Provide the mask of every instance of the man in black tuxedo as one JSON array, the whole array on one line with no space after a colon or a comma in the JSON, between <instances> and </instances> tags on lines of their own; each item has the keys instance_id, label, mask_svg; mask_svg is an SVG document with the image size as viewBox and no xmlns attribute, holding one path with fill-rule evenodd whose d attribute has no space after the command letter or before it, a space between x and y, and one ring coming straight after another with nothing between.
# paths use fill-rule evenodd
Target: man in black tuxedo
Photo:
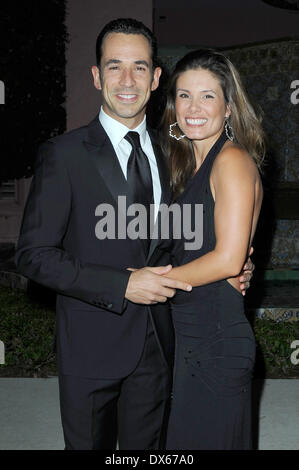
<instances>
[{"instance_id":1,"label":"man in black tuxedo","mask_svg":"<svg viewBox=\"0 0 299 470\"><path fill-rule=\"evenodd\" d=\"M143 193L150 193L150 201L157 205L170 202L169 179L166 165L155 133L146 127L145 110L152 90L158 87L161 70L156 64L156 46L154 36L143 24L131 19L111 21L102 31L97 40L97 66L92 67L95 87L102 91L103 104L99 115L88 125L49 140L40 147L33 179L24 214L16 258L19 271L29 278L56 291L58 365L62 422L66 449L115 449L117 438L121 449L163 449L163 431L170 393L174 346L172 324L167 299L175 294L176 289L190 290L187 284L169 279L163 275L171 269L168 258L159 257L154 238L149 245L144 240L125 237L99 239L97 233L98 211L103 203L115 209L118 222L124 215L118 207L118 196L125 196L128 205L143 197L134 186L132 161L133 157L145 153L146 165L141 171L140 182L146 172L150 187ZM130 272L130 266L138 269ZM127 134L134 129L135 134Z\"/></svg>"}]
</instances>

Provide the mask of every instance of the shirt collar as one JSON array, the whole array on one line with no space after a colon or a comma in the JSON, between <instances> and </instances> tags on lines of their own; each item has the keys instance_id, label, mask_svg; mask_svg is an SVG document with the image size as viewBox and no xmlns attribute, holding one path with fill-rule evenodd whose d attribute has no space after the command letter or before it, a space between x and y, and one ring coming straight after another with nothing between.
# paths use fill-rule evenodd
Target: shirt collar
<instances>
[{"instance_id":1,"label":"shirt collar","mask_svg":"<svg viewBox=\"0 0 299 470\"><path fill-rule=\"evenodd\" d=\"M125 136L129 131L134 131L139 133L140 137L140 141L141 145L144 145L146 140L146 115L142 122L134 129L130 129L126 126L113 118L106 113L105 112L102 106L99 115L99 120L104 129L108 136L114 148L116 148Z\"/></svg>"}]
</instances>

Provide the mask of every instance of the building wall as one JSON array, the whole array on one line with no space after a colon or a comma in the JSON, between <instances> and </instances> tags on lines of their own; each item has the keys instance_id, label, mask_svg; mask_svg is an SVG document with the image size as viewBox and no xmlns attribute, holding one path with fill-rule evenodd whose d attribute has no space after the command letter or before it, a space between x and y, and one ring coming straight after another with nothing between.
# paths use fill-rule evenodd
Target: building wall
<instances>
[{"instance_id":1,"label":"building wall","mask_svg":"<svg viewBox=\"0 0 299 470\"><path fill-rule=\"evenodd\" d=\"M154 30L161 47L174 46L186 46L229 47L237 45L255 43L299 36L299 30L298 25L299 17L298 13L270 6L258 0L155 0Z\"/></svg>"},{"instance_id":2,"label":"building wall","mask_svg":"<svg viewBox=\"0 0 299 470\"><path fill-rule=\"evenodd\" d=\"M121 17L132 17L143 22L147 26L152 30L153 14L152 0L84 0L69 0L68 5L67 28L69 33L70 41L66 54L67 63L66 74L66 86L67 98L66 102L67 120L67 129L70 130L85 124L92 120L98 112L101 101L101 93L94 88L91 67L96 64L95 46L97 35L105 24L113 19Z\"/></svg>"},{"instance_id":3,"label":"building wall","mask_svg":"<svg viewBox=\"0 0 299 470\"><path fill-rule=\"evenodd\" d=\"M133 17L143 22L152 30L153 12L152 0L83 0L68 0L66 24L69 37L66 54L66 95L67 131L82 126L92 120L99 110L101 101L99 92L94 88L91 71L91 66L95 64L95 44L98 33L107 22L118 17ZM16 180L16 196L10 200L0 200L0 243L17 243L24 208L31 182L31 178L27 179Z\"/></svg>"},{"instance_id":4,"label":"building wall","mask_svg":"<svg viewBox=\"0 0 299 470\"><path fill-rule=\"evenodd\" d=\"M0 199L0 243L15 243L17 242L23 214L26 199L28 194L31 181L31 178L23 178L19 180L15 180L15 196L11 198L7 199Z\"/></svg>"}]
</instances>

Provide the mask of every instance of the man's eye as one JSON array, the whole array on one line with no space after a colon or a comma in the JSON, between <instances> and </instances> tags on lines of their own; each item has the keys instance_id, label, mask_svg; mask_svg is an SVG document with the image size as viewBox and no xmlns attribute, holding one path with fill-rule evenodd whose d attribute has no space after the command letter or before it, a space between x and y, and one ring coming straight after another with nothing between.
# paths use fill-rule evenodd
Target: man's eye
<instances>
[{"instance_id":1,"label":"man's eye","mask_svg":"<svg viewBox=\"0 0 299 470\"><path fill-rule=\"evenodd\" d=\"M118 66L116 65L112 65L114 66L110 66L109 69L110 70L117 70L118 68Z\"/></svg>"},{"instance_id":2,"label":"man's eye","mask_svg":"<svg viewBox=\"0 0 299 470\"><path fill-rule=\"evenodd\" d=\"M136 69L138 71L145 71L146 70L145 67L139 66L137 66Z\"/></svg>"}]
</instances>

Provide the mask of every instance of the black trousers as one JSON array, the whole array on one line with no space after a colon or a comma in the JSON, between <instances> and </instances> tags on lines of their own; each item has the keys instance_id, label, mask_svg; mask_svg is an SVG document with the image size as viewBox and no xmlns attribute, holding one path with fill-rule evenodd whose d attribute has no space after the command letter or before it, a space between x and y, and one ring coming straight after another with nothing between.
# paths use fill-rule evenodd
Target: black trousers
<instances>
[{"instance_id":1,"label":"black trousers","mask_svg":"<svg viewBox=\"0 0 299 470\"><path fill-rule=\"evenodd\" d=\"M61 414L66 450L115 450L117 442L120 450L152 450L165 448L165 435L170 405L171 377L172 373L167 366L161 354L151 323L149 318L146 338L143 353L135 369L129 376L118 379L93 379L64 375L59 375L60 402Z\"/></svg>"}]
</instances>

